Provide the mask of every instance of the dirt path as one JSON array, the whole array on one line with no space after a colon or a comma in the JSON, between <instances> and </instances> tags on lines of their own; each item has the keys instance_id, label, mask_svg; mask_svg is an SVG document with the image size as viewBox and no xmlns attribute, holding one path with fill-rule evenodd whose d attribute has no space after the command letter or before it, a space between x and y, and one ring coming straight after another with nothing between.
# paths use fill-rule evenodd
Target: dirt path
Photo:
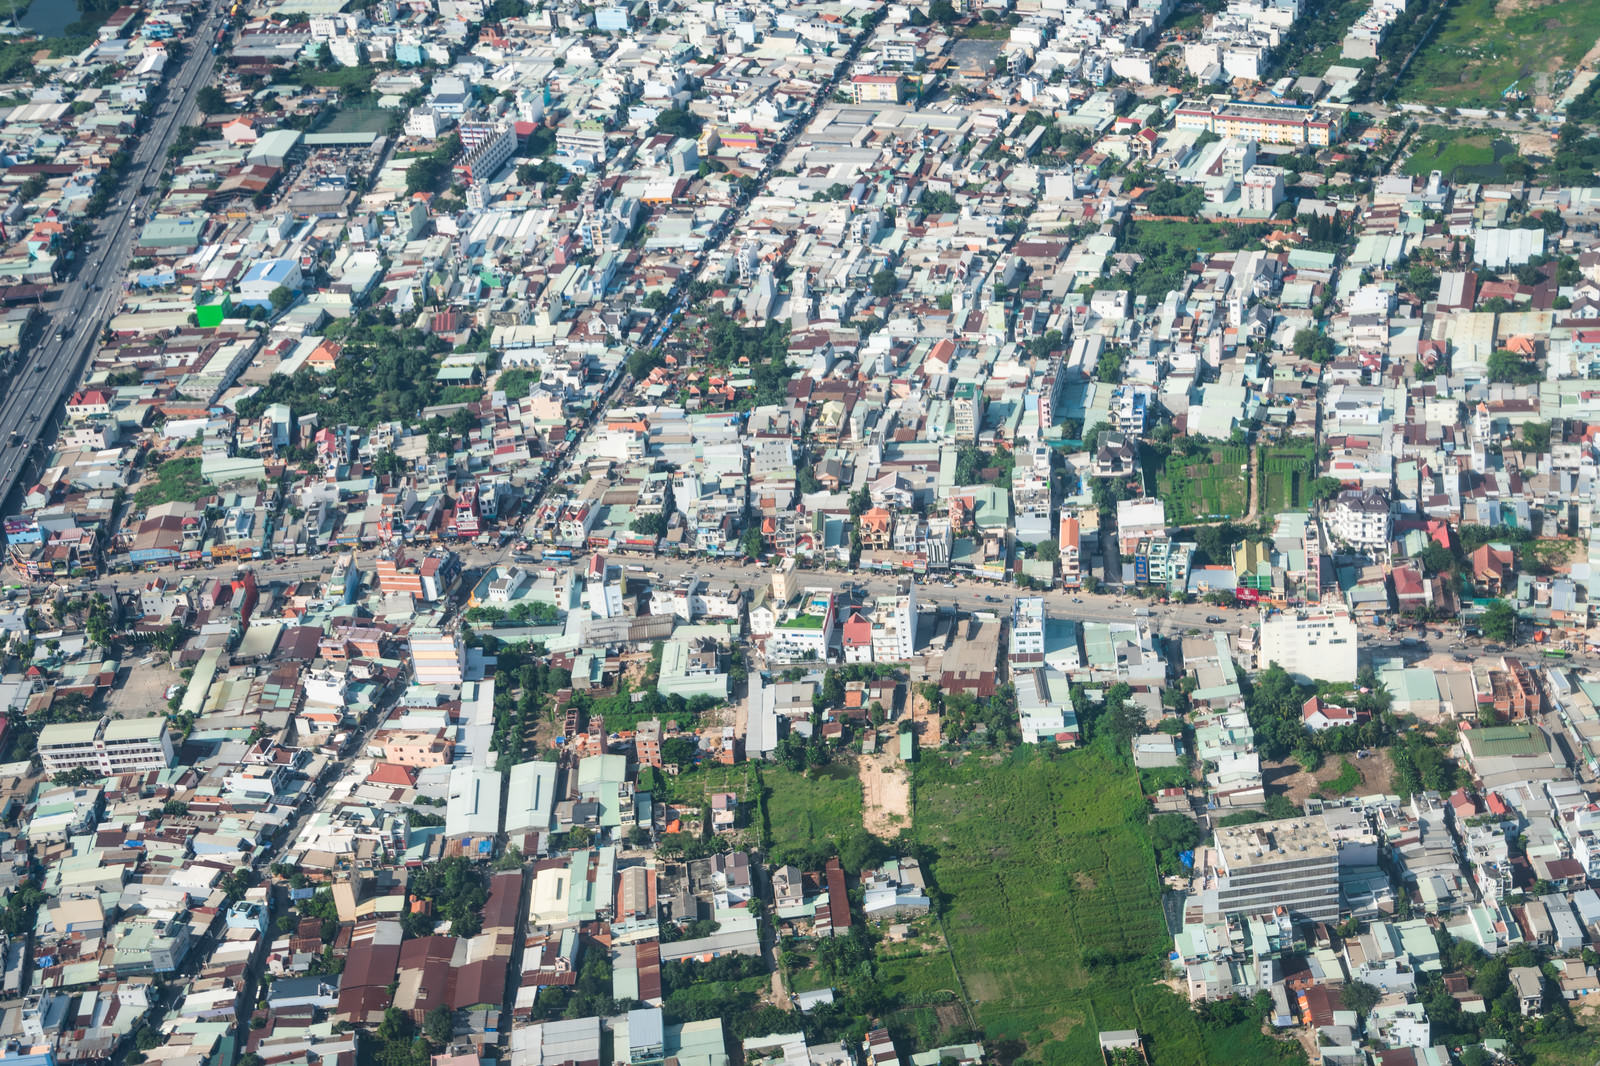
<instances>
[{"instance_id":1,"label":"dirt path","mask_svg":"<svg viewBox=\"0 0 1600 1066\"><path fill-rule=\"evenodd\" d=\"M936 749L942 746L942 729L940 715L931 712L929 704L913 686L911 701L911 717L914 731L917 735L919 746L926 749Z\"/></svg>"},{"instance_id":2,"label":"dirt path","mask_svg":"<svg viewBox=\"0 0 1600 1066\"><path fill-rule=\"evenodd\" d=\"M910 788L909 779L896 753L880 752L860 757L859 771L864 791L863 822L867 831L881 838L892 838L910 825Z\"/></svg>"}]
</instances>

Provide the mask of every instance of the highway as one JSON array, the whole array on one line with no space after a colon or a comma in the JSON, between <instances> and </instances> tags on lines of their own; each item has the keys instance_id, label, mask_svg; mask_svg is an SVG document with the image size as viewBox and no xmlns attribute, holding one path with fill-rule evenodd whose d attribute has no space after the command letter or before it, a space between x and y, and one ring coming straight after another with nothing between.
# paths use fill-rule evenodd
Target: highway
<instances>
[{"instance_id":1,"label":"highway","mask_svg":"<svg viewBox=\"0 0 1600 1066\"><path fill-rule=\"evenodd\" d=\"M130 163L112 195L112 206L92 224L91 235L79 251L82 260L48 309L36 342L17 361L0 406L0 501L7 503L6 513L12 513L11 498L16 489L38 473L39 443L53 434L59 410L78 383L84 367L111 315L118 309L134 238L141 228L150 198L139 191L156 183L175 135L193 112L196 92L208 82L215 58L209 47L221 15L211 6L189 36L185 61L163 84L149 128L137 135Z\"/></svg>"}]
</instances>

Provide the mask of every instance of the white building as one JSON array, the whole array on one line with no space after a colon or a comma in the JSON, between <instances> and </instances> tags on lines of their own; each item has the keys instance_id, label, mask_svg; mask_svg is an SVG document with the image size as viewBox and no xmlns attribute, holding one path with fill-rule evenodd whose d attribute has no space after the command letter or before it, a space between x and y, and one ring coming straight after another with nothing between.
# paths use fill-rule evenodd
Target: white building
<instances>
[{"instance_id":1,"label":"white building","mask_svg":"<svg viewBox=\"0 0 1600 1066\"><path fill-rule=\"evenodd\" d=\"M1347 491L1339 494L1328 509L1329 532L1339 542L1354 549L1380 554L1387 553L1392 526L1390 497L1386 491L1374 489L1365 491Z\"/></svg>"},{"instance_id":2,"label":"white building","mask_svg":"<svg viewBox=\"0 0 1600 1066\"><path fill-rule=\"evenodd\" d=\"M90 722L50 724L41 730L37 741L37 750L47 775L79 768L86 768L106 776L136 771L167 768L173 764L175 750L165 717L133 719L102 719Z\"/></svg>"},{"instance_id":3,"label":"white building","mask_svg":"<svg viewBox=\"0 0 1600 1066\"><path fill-rule=\"evenodd\" d=\"M1291 612L1282 612L1269 618L1263 614L1259 631L1258 667L1276 663L1293 676L1297 682L1323 681L1353 683L1357 674L1357 626L1343 607L1321 607Z\"/></svg>"}]
</instances>

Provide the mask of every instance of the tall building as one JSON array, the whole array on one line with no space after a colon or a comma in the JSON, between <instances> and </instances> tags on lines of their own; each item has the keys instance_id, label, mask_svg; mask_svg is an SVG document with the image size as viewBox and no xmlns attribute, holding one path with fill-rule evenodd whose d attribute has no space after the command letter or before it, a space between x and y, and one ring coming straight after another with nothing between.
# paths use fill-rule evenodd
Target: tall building
<instances>
[{"instance_id":1,"label":"tall building","mask_svg":"<svg viewBox=\"0 0 1600 1066\"><path fill-rule=\"evenodd\" d=\"M408 649L412 662L415 682L420 685L433 685L458 688L462 684L465 664L465 647L456 630L448 631L432 627L417 627L412 629L407 639Z\"/></svg>"},{"instance_id":2,"label":"tall building","mask_svg":"<svg viewBox=\"0 0 1600 1066\"><path fill-rule=\"evenodd\" d=\"M1338 851L1323 820L1303 817L1220 828L1216 831L1216 849L1221 877L1217 891L1217 911L1225 915L1261 915L1283 908L1297 921L1335 921L1339 915L1339 884Z\"/></svg>"},{"instance_id":3,"label":"tall building","mask_svg":"<svg viewBox=\"0 0 1600 1066\"><path fill-rule=\"evenodd\" d=\"M1009 660L1014 665L1035 665L1043 662L1045 647L1045 612L1043 597L1022 597L1014 601L1011 624Z\"/></svg>"},{"instance_id":4,"label":"tall building","mask_svg":"<svg viewBox=\"0 0 1600 1066\"><path fill-rule=\"evenodd\" d=\"M1354 683L1357 673L1357 626L1343 607L1317 607L1263 617L1259 631L1258 666L1263 668L1275 662L1301 683L1316 681Z\"/></svg>"},{"instance_id":5,"label":"tall building","mask_svg":"<svg viewBox=\"0 0 1600 1066\"><path fill-rule=\"evenodd\" d=\"M154 769L164 769L172 765L175 751L166 718L113 719L103 718L97 721L51 724L40 730L36 749L48 775L79 768L86 768L105 776Z\"/></svg>"},{"instance_id":6,"label":"tall building","mask_svg":"<svg viewBox=\"0 0 1600 1066\"><path fill-rule=\"evenodd\" d=\"M874 608L871 634L872 660L882 662L909 660L915 654L917 622L917 610L915 600L915 582L906 580L900 584L896 595L879 598Z\"/></svg>"},{"instance_id":7,"label":"tall building","mask_svg":"<svg viewBox=\"0 0 1600 1066\"><path fill-rule=\"evenodd\" d=\"M1080 519L1075 512L1063 509L1060 515L1058 533L1059 565L1063 587L1072 588L1080 587L1082 581L1082 563L1080 551L1081 535Z\"/></svg>"}]
</instances>

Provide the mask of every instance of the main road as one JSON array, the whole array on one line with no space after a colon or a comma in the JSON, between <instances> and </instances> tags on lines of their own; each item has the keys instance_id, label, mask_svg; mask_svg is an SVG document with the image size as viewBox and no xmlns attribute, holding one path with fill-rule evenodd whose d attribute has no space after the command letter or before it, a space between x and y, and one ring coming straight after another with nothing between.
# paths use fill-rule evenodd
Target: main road
<instances>
[{"instance_id":1,"label":"main road","mask_svg":"<svg viewBox=\"0 0 1600 1066\"><path fill-rule=\"evenodd\" d=\"M118 306L135 235L141 227L151 197L141 190L154 186L175 136L193 113L197 91L207 83L215 61L210 45L220 18L219 9L210 4L188 39L185 61L164 81L149 128L137 135L134 150L123 177L112 190L112 206L93 223L90 235L80 250L81 259L71 279L64 283L46 315L37 341L17 362L0 407L0 502L8 505L18 484L40 472L37 445L53 433L58 414L76 384L109 319Z\"/></svg>"}]
</instances>

